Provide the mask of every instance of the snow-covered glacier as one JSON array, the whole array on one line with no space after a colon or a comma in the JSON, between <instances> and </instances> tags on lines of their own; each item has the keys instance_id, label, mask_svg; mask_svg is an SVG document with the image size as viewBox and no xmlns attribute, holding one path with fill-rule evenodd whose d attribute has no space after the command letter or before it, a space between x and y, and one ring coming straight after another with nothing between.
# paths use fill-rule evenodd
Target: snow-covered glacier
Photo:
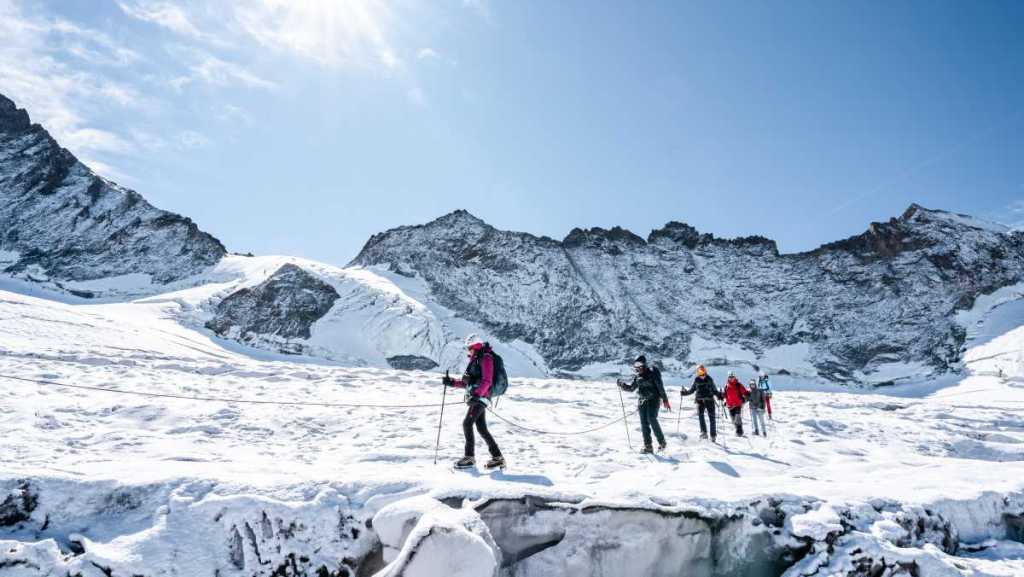
<instances>
[{"instance_id":1,"label":"snow-covered glacier","mask_svg":"<svg viewBox=\"0 0 1024 577\"><path fill-rule=\"evenodd\" d=\"M964 379L896 387L891 395L840 390L794 390L779 376L769 437L739 439L724 431L721 446L699 442L692 405L678 403L678 380L668 382L676 414L662 414L670 448L650 459L639 455L627 445L617 390L609 381L514 379L491 424L511 465L505 472L453 472L448 465L461 452L460 403L449 394L441 428L441 464L432 462L442 395L436 372L348 367L287 356L256 358L247 350L182 323L188 294L131 303L70 304L0 290L0 431L5 454L0 476L0 575L517 575L706 575L710 576L895 575L1019 575L1024 569L1024 422L1018 417L1024 398L1024 328L995 333L1024 319L1009 290L972 319ZM614 425L581 434L535 435L517 425L563 433L584 432L606 423ZM627 421L634 444L638 436L636 420ZM138 392L187 398L137 396Z\"/></svg>"}]
</instances>

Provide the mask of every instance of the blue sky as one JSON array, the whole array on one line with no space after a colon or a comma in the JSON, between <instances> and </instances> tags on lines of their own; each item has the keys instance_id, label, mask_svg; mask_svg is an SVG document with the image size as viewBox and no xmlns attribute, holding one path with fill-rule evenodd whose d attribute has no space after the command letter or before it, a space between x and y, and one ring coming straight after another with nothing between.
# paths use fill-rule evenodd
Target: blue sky
<instances>
[{"instance_id":1,"label":"blue sky","mask_svg":"<svg viewBox=\"0 0 1024 577\"><path fill-rule=\"evenodd\" d=\"M721 236L761 234L775 239L789 253L862 232L870 221L897 215L912 202L1018 223L1024 215L1024 2L570 2L263 0L206 3L129 0L87 2L0 0L0 91L16 100L70 149L104 176L136 189L158 206L188 215L236 252L294 254L344 265L371 234L394 226L424 222L463 207L496 226L562 238L572 227L623 225L642 235L672 219Z\"/></svg>"}]
</instances>

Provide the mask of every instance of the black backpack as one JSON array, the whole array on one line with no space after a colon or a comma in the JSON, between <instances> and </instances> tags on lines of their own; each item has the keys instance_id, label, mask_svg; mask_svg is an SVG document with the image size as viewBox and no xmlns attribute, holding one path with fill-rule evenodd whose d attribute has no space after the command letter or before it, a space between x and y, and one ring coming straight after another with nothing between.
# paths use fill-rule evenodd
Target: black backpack
<instances>
[{"instance_id":1,"label":"black backpack","mask_svg":"<svg viewBox=\"0 0 1024 577\"><path fill-rule=\"evenodd\" d=\"M705 399L714 398L718 393L717 387L709 375L706 379L696 383L696 397L699 399Z\"/></svg>"},{"instance_id":2,"label":"black backpack","mask_svg":"<svg viewBox=\"0 0 1024 577\"><path fill-rule=\"evenodd\" d=\"M492 357L493 365L492 385L490 391L490 397L494 398L502 396L506 392L509 383L504 363L503 358L491 349L490 353Z\"/></svg>"}]
</instances>

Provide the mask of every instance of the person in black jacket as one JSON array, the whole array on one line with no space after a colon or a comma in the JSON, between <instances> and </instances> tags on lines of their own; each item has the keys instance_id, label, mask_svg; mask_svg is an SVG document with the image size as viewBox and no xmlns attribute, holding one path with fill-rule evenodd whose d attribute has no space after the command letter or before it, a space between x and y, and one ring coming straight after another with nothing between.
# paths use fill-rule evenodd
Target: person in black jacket
<instances>
[{"instance_id":1,"label":"person in black jacket","mask_svg":"<svg viewBox=\"0 0 1024 577\"><path fill-rule=\"evenodd\" d=\"M664 450L666 446L666 441L658 420L660 405L671 411L670 405L659 370L655 367L647 365L645 356L641 355L634 361L633 368L635 375L632 382L618 381L619 388L626 391L637 391L638 397L640 419L644 443L643 453L653 453L652 442L652 430L659 443L659 450Z\"/></svg>"},{"instance_id":2,"label":"person in black jacket","mask_svg":"<svg viewBox=\"0 0 1024 577\"><path fill-rule=\"evenodd\" d=\"M710 423L710 434L712 442L716 441L717 434L716 427L716 398L722 399L722 394L719 390L703 365L698 365L697 374L690 388L681 390L681 397L696 394L695 401L697 407L702 440L708 438L708 428L704 417L706 412Z\"/></svg>"}]
</instances>

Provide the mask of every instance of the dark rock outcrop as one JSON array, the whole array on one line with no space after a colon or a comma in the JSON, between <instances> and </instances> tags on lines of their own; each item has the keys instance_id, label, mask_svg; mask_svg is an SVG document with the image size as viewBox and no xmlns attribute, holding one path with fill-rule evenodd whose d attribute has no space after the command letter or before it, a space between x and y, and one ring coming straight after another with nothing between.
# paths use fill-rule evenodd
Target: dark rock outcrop
<instances>
[{"instance_id":1,"label":"dark rock outcrop","mask_svg":"<svg viewBox=\"0 0 1024 577\"><path fill-rule=\"evenodd\" d=\"M29 520L38 503L38 496L30 484L26 481L22 481L14 491L7 495L0 505L0 527L10 527Z\"/></svg>"},{"instance_id":2,"label":"dark rock outcrop","mask_svg":"<svg viewBox=\"0 0 1024 577\"><path fill-rule=\"evenodd\" d=\"M396 356L388 357L387 361L390 367L395 369L429 371L437 368L438 364L433 360L422 356L410 355L398 355Z\"/></svg>"},{"instance_id":3,"label":"dark rock outcrop","mask_svg":"<svg viewBox=\"0 0 1024 577\"><path fill-rule=\"evenodd\" d=\"M279 351L287 353L301 353L301 345L289 344L290 339L310 339L312 325L329 311L339 296L335 288L295 264L285 264L264 281L254 287L241 289L224 298L216 307L213 317L205 326L219 335L250 343L270 339L280 344Z\"/></svg>"}]
</instances>

